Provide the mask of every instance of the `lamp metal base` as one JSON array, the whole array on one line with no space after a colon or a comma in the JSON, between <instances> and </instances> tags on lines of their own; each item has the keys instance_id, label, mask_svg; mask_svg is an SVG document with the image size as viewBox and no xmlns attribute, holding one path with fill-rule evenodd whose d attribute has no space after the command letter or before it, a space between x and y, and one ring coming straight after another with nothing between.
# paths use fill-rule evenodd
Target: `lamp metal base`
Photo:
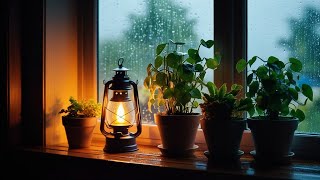
<instances>
[{"instance_id":1,"label":"lamp metal base","mask_svg":"<svg viewBox=\"0 0 320 180\"><path fill-rule=\"evenodd\" d=\"M107 136L106 137L106 142L105 146L103 150L108 153L117 153L128 152L137 151L138 149L135 137L132 136L116 137L109 135Z\"/></svg>"}]
</instances>

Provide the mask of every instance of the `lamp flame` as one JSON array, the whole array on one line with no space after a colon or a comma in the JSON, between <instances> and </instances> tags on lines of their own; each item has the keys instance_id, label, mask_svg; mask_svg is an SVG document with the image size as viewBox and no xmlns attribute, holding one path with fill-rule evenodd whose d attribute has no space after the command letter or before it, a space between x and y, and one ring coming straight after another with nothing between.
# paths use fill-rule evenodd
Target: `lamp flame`
<instances>
[{"instance_id":1,"label":"lamp flame","mask_svg":"<svg viewBox=\"0 0 320 180\"><path fill-rule=\"evenodd\" d=\"M126 123L125 122L125 118L124 120L125 114L124 109L122 104L121 102L117 110L117 123L122 124Z\"/></svg>"}]
</instances>

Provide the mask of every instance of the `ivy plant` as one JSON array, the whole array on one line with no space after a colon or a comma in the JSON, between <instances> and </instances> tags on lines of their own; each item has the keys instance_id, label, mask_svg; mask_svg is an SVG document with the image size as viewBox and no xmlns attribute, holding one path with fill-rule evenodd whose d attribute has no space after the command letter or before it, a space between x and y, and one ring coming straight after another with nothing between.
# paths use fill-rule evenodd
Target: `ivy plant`
<instances>
[{"instance_id":1,"label":"ivy plant","mask_svg":"<svg viewBox=\"0 0 320 180\"><path fill-rule=\"evenodd\" d=\"M157 112L163 112L168 115L192 113L193 108L195 108L199 106L198 100L202 98L200 90L203 88L205 75L207 70L210 69L214 70L218 67L221 59L219 54L215 54L214 57L201 57L199 53L201 47L211 49L214 44L214 40L206 40L201 39L198 47L188 49L187 53L177 51L177 47L185 44L183 43L170 41L170 42L157 45L154 63L150 63L147 67L147 75L144 80L144 87L149 91L148 106L149 111L152 112L152 106L159 111ZM171 52L169 52L169 47L172 43L176 48Z\"/></svg>"},{"instance_id":2,"label":"ivy plant","mask_svg":"<svg viewBox=\"0 0 320 180\"><path fill-rule=\"evenodd\" d=\"M258 66L247 73L247 77L246 81L248 89L246 96L253 99L254 107L248 111L250 116L258 115L260 116L265 116L269 119L276 120L281 116L291 116L297 118L301 121L305 120L305 115L300 106L305 106L308 101L313 101L313 91L310 85L304 83L300 84L298 83L303 67L301 61L295 58L289 58L287 63L274 56L270 56L266 61L258 56L254 56L249 60L242 59L237 62L236 67L237 71L241 72L245 70L247 66L251 67L259 61L263 62Z\"/></svg>"},{"instance_id":3,"label":"ivy plant","mask_svg":"<svg viewBox=\"0 0 320 180\"><path fill-rule=\"evenodd\" d=\"M225 120L239 119L243 117L244 113L253 107L251 98L239 98L241 90L243 89L243 86L236 84L232 85L229 91L227 90L227 86L225 82L219 89L213 82L209 82L205 85L210 93L203 93L203 98L204 102L200 104L201 110L203 115L205 119Z\"/></svg>"}]
</instances>

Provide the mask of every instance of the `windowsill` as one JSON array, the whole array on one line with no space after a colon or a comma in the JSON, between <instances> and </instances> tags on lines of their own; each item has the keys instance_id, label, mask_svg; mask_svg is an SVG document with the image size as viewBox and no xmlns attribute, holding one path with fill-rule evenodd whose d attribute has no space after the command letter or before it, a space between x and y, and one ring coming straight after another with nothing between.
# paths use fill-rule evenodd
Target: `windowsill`
<instances>
[{"instance_id":1,"label":"windowsill","mask_svg":"<svg viewBox=\"0 0 320 180\"><path fill-rule=\"evenodd\" d=\"M122 179L122 176L132 179L140 179L156 177L179 177L183 176L188 177L192 176L203 179L215 177L222 178L230 177L235 178L239 178L270 179L274 178L279 179L320 179L320 163L313 161L304 161L293 158L291 165L267 169L254 168L254 161L250 155L244 154L241 158L241 164L239 169L229 169L209 166L207 157L203 154L203 150L196 150L193 157L185 158L171 158L163 157L159 149L154 146L138 145L139 150L134 152L125 153L109 154L103 152L103 146L94 144L89 149L80 149L68 150L67 145L56 146L25 148L14 153L16 162L14 166L22 165L20 169L24 169L27 175L34 177L62 178L69 177L81 177L81 179L94 179L104 176L109 178L113 176ZM30 170L31 166L34 171Z\"/></svg>"}]
</instances>

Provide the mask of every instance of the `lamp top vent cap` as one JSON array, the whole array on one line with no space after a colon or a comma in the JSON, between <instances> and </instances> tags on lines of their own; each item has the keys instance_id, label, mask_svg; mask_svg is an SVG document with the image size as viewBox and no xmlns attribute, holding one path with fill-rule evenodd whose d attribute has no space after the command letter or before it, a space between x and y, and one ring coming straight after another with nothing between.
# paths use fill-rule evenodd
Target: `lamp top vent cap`
<instances>
[{"instance_id":1,"label":"lamp top vent cap","mask_svg":"<svg viewBox=\"0 0 320 180\"><path fill-rule=\"evenodd\" d=\"M129 71L129 69L124 67L123 65L124 59L125 58L119 58L118 61L118 68L113 69L113 71Z\"/></svg>"}]
</instances>

